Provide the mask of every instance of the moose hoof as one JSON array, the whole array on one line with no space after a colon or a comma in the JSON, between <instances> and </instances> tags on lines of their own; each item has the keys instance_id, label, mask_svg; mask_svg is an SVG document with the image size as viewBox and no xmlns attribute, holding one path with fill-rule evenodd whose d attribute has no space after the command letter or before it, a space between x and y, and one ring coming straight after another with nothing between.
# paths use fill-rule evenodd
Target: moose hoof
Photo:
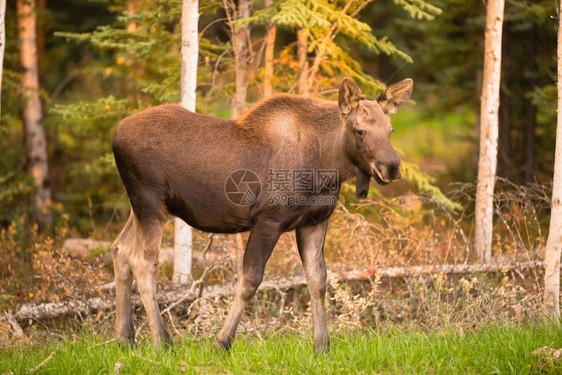
<instances>
[{"instance_id":1,"label":"moose hoof","mask_svg":"<svg viewBox=\"0 0 562 375\"><path fill-rule=\"evenodd\" d=\"M154 342L156 347L158 348L165 349L170 349L173 347L173 343L171 338L168 332L164 331L160 336L160 337L155 338Z\"/></svg>"},{"instance_id":2,"label":"moose hoof","mask_svg":"<svg viewBox=\"0 0 562 375\"><path fill-rule=\"evenodd\" d=\"M323 339L319 339L315 341L314 346L314 351L316 355L328 354L330 351L330 343L329 338L325 338Z\"/></svg>"},{"instance_id":3,"label":"moose hoof","mask_svg":"<svg viewBox=\"0 0 562 375\"><path fill-rule=\"evenodd\" d=\"M128 347L132 349L134 348L135 344L134 337L132 336L119 336L116 338L116 342L117 342L119 346L124 347Z\"/></svg>"},{"instance_id":4,"label":"moose hoof","mask_svg":"<svg viewBox=\"0 0 562 375\"><path fill-rule=\"evenodd\" d=\"M125 347L126 346L130 346L128 347L133 348L135 344L134 333L134 328L132 324L121 328L118 327L117 331L116 329L116 342L121 346Z\"/></svg>"},{"instance_id":5,"label":"moose hoof","mask_svg":"<svg viewBox=\"0 0 562 375\"><path fill-rule=\"evenodd\" d=\"M225 352L229 352L232 345L232 340L229 336L228 338L224 339L225 340L217 338L216 345L218 349Z\"/></svg>"}]
</instances>

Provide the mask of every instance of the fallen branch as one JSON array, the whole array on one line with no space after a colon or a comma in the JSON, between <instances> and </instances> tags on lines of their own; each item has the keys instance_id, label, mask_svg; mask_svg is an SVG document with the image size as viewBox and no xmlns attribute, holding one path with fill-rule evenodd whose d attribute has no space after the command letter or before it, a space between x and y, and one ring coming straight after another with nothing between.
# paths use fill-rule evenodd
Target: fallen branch
<instances>
[{"instance_id":1,"label":"fallen branch","mask_svg":"<svg viewBox=\"0 0 562 375\"><path fill-rule=\"evenodd\" d=\"M361 272L357 271L346 273L348 279L356 278L360 280L364 279L367 275L371 276L377 274L382 277L395 278L420 275L433 274L459 274L482 273L508 272L516 270L522 270L543 267L543 261L535 261L520 262L504 263L476 264L458 264L430 265L403 267L391 267L367 269Z\"/></svg>"},{"instance_id":2,"label":"fallen branch","mask_svg":"<svg viewBox=\"0 0 562 375\"><path fill-rule=\"evenodd\" d=\"M399 278L411 276L438 274L462 274L507 272L544 267L543 262L539 261L487 264L435 265L404 267L394 267L376 268L338 273L329 273L329 279L335 279L341 282L368 281L377 276L383 278ZM84 301L76 301L56 303L46 303L38 305L23 305L14 316L18 321L33 319L38 320L55 318L66 315L89 314L104 310L111 310L116 306L113 298L108 300L97 297ZM165 308L164 313L183 303L191 303L201 296L211 299L219 297L225 297L233 294L235 289L233 285L202 287L200 280L194 282L188 290L184 286L158 294L158 300ZM259 287L258 292L263 292L271 290L284 291L306 286L306 280L302 275L294 277L264 281ZM135 308L143 305L139 297L133 297L132 304ZM109 291L114 289L114 285L106 284L103 289Z\"/></svg>"},{"instance_id":3,"label":"fallen branch","mask_svg":"<svg viewBox=\"0 0 562 375\"><path fill-rule=\"evenodd\" d=\"M15 336L19 339L26 341L28 340L21 327L14 316L11 312L5 312L4 315L6 322L9 324L13 331Z\"/></svg>"},{"instance_id":4,"label":"fallen branch","mask_svg":"<svg viewBox=\"0 0 562 375\"><path fill-rule=\"evenodd\" d=\"M66 315L89 314L102 310L108 310L115 307L115 303L113 299L107 300L98 297L89 299L86 301L74 301L55 303L45 303L38 305L32 305L24 304L15 315L15 318L20 321L24 320L33 319L37 320L44 319L50 319Z\"/></svg>"}]
</instances>

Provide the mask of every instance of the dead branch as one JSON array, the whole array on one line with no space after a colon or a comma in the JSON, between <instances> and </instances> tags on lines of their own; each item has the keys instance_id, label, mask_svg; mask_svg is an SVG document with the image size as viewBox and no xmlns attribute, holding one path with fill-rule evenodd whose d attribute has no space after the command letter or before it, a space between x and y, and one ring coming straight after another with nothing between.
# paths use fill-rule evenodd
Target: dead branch
<instances>
[{"instance_id":1,"label":"dead branch","mask_svg":"<svg viewBox=\"0 0 562 375\"><path fill-rule=\"evenodd\" d=\"M5 312L4 315L6 322L9 324L13 331L15 336L19 339L26 341L28 340L22 329L14 316L11 312Z\"/></svg>"},{"instance_id":2,"label":"dead branch","mask_svg":"<svg viewBox=\"0 0 562 375\"><path fill-rule=\"evenodd\" d=\"M90 314L102 310L108 310L114 308L115 304L114 299L106 300L98 297L89 299L86 301L75 301L55 303L45 303L38 305L34 305L24 304L15 315L15 318L19 321L31 319L39 320L42 319L50 319L62 316L81 314Z\"/></svg>"}]
</instances>

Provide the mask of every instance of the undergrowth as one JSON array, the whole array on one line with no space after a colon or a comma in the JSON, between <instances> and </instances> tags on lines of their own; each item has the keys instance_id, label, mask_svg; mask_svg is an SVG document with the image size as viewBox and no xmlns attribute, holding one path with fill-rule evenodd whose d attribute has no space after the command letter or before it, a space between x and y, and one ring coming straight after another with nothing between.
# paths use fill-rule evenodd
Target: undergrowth
<instances>
[{"instance_id":1,"label":"undergrowth","mask_svg":"<svg viewBox=\"0 0 562 375\"><path fill-rule=\"evenodd\" d=\"M381 279L376 269L387 266L469 263L471 259L473 185L463 184L450 189L449 195L464 207L463 211L454 211L426 196L410 194L396 199L370 199L340 204L331 220L325 248L330 284L326 298L331 330L338 334L361 328L376 330L402 328L431 329L452 327L462 331L498 324L523 325L541 320L542 269L515 270L497 273L456 275L436 274ZM96 248L96 254L84 259L73 258L61 247L68 230L62 227L53 240L31 231L25 243L16 225L0 233L0 309L15 312L24 303L84 301L92 297L115 298L101 290L101 286L112 279L110 264L103 264L104 252ZM495 202L495 229L494 256L496 260L511 262L542 259L550 191L547 185L514 186L500 179ZM258 293L241 324L239 333L257 337L279 333L302 332L303 327L310 327L309 293L304 286L288 290L271 290ZM195 279L207 267L213 267L204 284L235 285L242 260L245 235L208 235L198 231L194 237ZM178 306L164 316L171 331L178 338L192 336L213 337L222 325L231 303L231 297L203 297ZM31 343L40 343L54 336L63 335L75 325L86 326L101 335L111 336L114 311L102 311L93 316L66 318L49 322L37 321L20 322ZM280 240L266 270L266 279L303 274L293 233L286 233ZM337 283L332 274L356 270L372 277L362 282ZM5 319L0 317L0 348L18 344ZM136 309L134 315L138 338L149 336L143 309ZM166 289L170 283L165 264L159 276L159 289Z\"/></svg>"}]
</instances>

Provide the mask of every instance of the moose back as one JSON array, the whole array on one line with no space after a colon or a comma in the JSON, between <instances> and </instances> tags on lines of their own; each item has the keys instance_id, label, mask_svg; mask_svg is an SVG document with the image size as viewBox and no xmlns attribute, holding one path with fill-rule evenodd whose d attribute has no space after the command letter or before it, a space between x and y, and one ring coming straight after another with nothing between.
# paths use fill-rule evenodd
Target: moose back
<instances>
[{"instance_id":1,"label":"moose back","mask_svg":"<svg viewBox=\"0 0 562 375\"><path fill-rule=\"evenodd\" d=\"M281 233L295 229L298 248L310 293L315 351L329 352L325 307L326 273L323 250L328 220L335 208L341 182L356 176L356 193L359 198L367 195L371 178L381 185L400 178L400 160L389 142L392 128L388 114L396 112L410 97L414 84L409 78L390 86L374 100L365 100L356 84L347 78L340 83L338 103L292 95L276 95L259 102L237 120L228 120L192 113L177 105L165 105L145 110L122 120L114 133L112 145L117 167L128 194L132 209L126 225L112 246L116 291L116 333L118 341L134 343L134 330L131 315L131 283L135 277L156 346L172 343L158 308L155 281L161 237L161 227L168 213L177 216L193 227L207 232L224 233L250 232L244 255L242 272L233 305L217 338L219 345L226 350L230 348L243 312L262 280L266 264Z\"/></svg>"}]
</instances>

